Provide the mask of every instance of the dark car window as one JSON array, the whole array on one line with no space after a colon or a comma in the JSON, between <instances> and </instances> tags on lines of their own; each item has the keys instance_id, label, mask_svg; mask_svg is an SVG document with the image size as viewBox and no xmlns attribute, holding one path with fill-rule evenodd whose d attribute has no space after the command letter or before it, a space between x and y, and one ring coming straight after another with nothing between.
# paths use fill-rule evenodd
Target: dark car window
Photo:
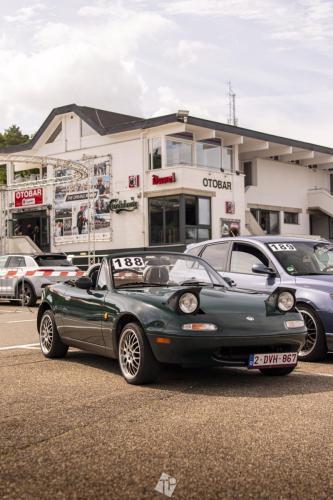
<instances>
[{"instance_id":1,"label":"dark car window","mask_svg":"<svg viewBox=\"0 0 333 500\"><path fill-rule=\"evenodd\" d=\"M265 266L269 266L269 261L267 257L257 248L253 246L241 243L234 243L232 252L231 261L231 265L230 270L231 272L247 274L254 274L251 267L255 264L264 264Z\"/></svg>"},{"instance_id":2,"label":"dark car window","mask_svg":"<svg viewBox=\"0 0 333 500\"><path fill-rule=\"evenodd\" d=\"M35 260L39 267L53 266L62 266L67 267L72 265L67 258L63 255L43 255L35 257Z\"/></svg>"},{"instance_id":3,"label":"dark car window","mask_svg":"<svg viewBox=\"0 0 333 500\"><path fill-rule=\"evenodd\" d=\"M6 262L8 257L7 256L3 256L1 257L0 258L0 269L5 267Z\"/></svg>"},{"instance_id":4,"label":"dark car window","mask_svg":"<svg viewBox=\"0 0 333 500\"><path fill-rule=\"evenodd\" d=\"M6 264L6 267L9 268L25 267L25 261L24 257L16 256L12 256L11 258L10 256Z\"/></svg>"},{"instance_id":5,"label":"dark car window","mask_svg":"<svg viewBox=\"0 0 333 500\"><path fill-rule=\"evenodd\" d=\"M96 287L97 290L110 290L110 278L109 267L106 260L103 260L102 265L101 265L98 277Z\"/></svg>"},{"instance_id":6,"label":"dark car window","mask_svg":"<svg viewBox=\"0 0 333 500\"><path fill-rule=\"evenodd\" d=\"M213 244L206 247L201 257L205 260L213 267L218 271L222 271L226 270L227 261L229 246L229 242L222 242L224 243Z\"/></svg>"},{"instance_id":7,"label":"dark car window","mask_svg":"<svg viewBox=\"0 0 333 500\"><path fill-rule=\"evenodd\" d=\"M188 250L186 253L191 255L198 256L200 253L203 247L203 245L199 245L197 246L196 246Z\"/></svg>"}]
</instances>

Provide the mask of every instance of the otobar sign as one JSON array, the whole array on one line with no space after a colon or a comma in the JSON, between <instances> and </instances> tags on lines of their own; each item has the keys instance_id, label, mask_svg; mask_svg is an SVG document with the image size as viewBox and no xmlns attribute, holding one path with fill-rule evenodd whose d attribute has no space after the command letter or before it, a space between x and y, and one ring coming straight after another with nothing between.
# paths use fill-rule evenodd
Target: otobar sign
<instances>
[{"instance_id":1,"label":"otobar sign","mask_svg":"<svg viewBox=\"0 0 333 500\"><path fill-rule=\"evenodd\" d=\"M231 190L232 188L232 183L229 181L224 181L216 179L210 178L203 178L203 186L205 187L209 187L217 189L226 190Z\"/></svg>"}]
</instances>

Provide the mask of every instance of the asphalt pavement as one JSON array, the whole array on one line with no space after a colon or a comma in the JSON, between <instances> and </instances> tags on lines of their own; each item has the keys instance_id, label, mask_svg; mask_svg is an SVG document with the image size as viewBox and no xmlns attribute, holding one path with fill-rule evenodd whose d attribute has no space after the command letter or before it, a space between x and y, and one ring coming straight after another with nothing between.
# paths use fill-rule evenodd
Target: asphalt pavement
<instances>
[{"instance_id":1,"label":"asphalt pavement","mask_svg":"<svg viewBox=\"0 0 333 500\"><path fill-rule=\"evenodd\" d=\"M19 306L4 304L0 306L0 499L108 499L169 498L163 492L175 499L323 499L333 497L333 354L323 363L301 363L293 374L284 378L268 378L252 370L224 368L205 370L167 367L157 384L140 387L128 385L122 377L116 361L71 349L64 360L46 360L39 351L35 322L37 309L23 309Z\"/></svg>"}]
</instances>

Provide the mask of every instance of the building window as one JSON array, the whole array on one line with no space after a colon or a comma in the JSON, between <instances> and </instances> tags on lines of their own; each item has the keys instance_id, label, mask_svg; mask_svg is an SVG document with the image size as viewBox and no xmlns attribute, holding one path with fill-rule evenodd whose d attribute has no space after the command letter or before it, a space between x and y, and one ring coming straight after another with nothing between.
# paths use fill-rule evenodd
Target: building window
<instances>
[{"instance_id":1,"label":"building window","mask_svg":"<svg viewBox=\"0 0 333 500\"><path fill-rule=\"evenodd\" d=\"M261 209L255 209L251 208L251 213L255 218L262 229L268 234L280 234L280 226L279 219L280 211L272 211Z\"/></svg>"},{"instance_id":2,"label":"building window","mask_svg":"<svg viewBox=\"0 0 333 500\"><path fill-rule=\"evenodd\" d=\"M206 198L193 196L185 195L185 242L188 243L199 241L203 241L210 238L211 226L211 217L210 198Z\"/></svg>"},{"instance_id":3,"label":"building window","mask_svg":"<svg viewBox=\"0 0 333 500\"><path fill-rule=\"evenodd\" d=\"M166 139L166 162L167 166L182 165L193 165L192 152L192 143L188 142L178 141L170 139Z\"/></svg>"},{"instance_id":4,"label":"building window","mask_svg":"<svg viewBox=\"0 0 333 500\"><path fill-rule=\"evenodd\" d=\"M155 198L149 199L149 211L150 233L150 245L176 244L180 242L180 199L179 195L174 197Z\"/></svg>"},{"instance_id":5,"label":"building window","mask_svg":"<svg viewBox=\"0 0 333 500\"><path fill-rule=\"evenodd\" d=\"M160 169L162 166L162 161L161 142L161 138L153 138L148 140L149 158L149 164L148 166L149 170Z\"/></svg>"},{"instance_id":6,"label":"building window","mask_svg":"<svg viewBox=\"0 0 333 500\"><path fill-rule=\"evenodd\" d=\"M5 165L0 165L0 185L6 185L7 183L7 166Z\"/></svg>"},{"instance_id":7,"label":"building window","mask_svg":"<svg viewBox=\"0 0 333 500\"><path fill-rule=\"evenodd\" d=\"M150 245L181 244L203 241L211 237L211 209L210 198L192 196L190 195L181 195L159 198L149 198L149 205Z\"/></svg>"},{"instance_id":8,"label":"building window","mask_svg":"<svg viewBox=\"0 0 333 500\"><path fill-rule=\"evenodd\" d=\"M222 150L222 168L226 171L232 171L233 159L233 151L232 147L223 147Z\"/></svg>"},{"instance_id":9,"label":"building window","mask_svg":"<svg viewBox=\"0 0 333 500\"><path fill-rule=\"evenodd\" d=\"M49 137L45 144L48 144L53 143L59 136L62 131L62 122L60 122L56 128Z\"/></svg>"},{"instance_id":10,"label":"building window","mask_svg":"<svg viewBox=\"0 0 333 500\"><path fill-rule=\"evenodd\" d=\"M247 161L243 163L243 171L245 176L244 181L245 187L253 185L253 180L252 163L251 161Z\"/></svg>"},{"instance_id":11,"label":"building window","mask_svg":"<svg viewBox=\"0 0 333 500\"><path fill-rule=\"evenodd\" d=\"M287 224L299 224L299 213L295 212L284 212L284 223Z\"/></svg>"},{"instance_id":12,"label":"building window","mask_svg":"<svg viewBox=\"0 0 333 500\"><path fill-rule=\"evenodd\" d=\"M222 149L220 144L204 142L196 142L196 165L200 167L207 167L216 169L220 169L222 165Z\"/></svg>"}]
</instances>

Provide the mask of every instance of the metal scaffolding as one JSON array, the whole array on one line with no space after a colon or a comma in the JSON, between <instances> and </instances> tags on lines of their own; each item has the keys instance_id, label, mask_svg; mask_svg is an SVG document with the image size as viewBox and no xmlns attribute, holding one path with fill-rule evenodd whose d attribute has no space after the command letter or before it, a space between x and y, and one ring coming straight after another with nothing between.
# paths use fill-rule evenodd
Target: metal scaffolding
<instances>
[{"instance_id":1,"label":"metal scaffolding","mask_svg":"<svg viewBox=\"0 0 333 500\"><path fill-rule=\"evenodd\" d=\"M61 159L49 157L22 155L6 155L0 154L0 165L6 165L10 164L12 168L12 173L14 173L15 164L24 164L29 165L29 169L32 168L52 167L53 172L52 176L47 175L46 178L40 178L18 182L13 182L11 178L6 186L0 186L0 253L4 254L8 253L8 237L9 237L7 224L9 207L9 196L12 191L39 187L67 185L73 182L77 182L89 178L89 167L77 161ZM57 170L65 169L71 172L67 175L57 176ZM89 253L92 251L89 248Z\"/></svg>"}]
</instances>

